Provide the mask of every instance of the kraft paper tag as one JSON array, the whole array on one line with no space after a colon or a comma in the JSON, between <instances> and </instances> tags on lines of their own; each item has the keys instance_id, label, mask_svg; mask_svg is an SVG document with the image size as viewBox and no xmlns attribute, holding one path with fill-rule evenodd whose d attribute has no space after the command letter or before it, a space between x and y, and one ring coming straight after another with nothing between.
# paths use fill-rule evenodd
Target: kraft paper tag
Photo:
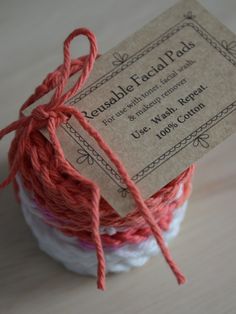
<instances>
[{"instance_id":1,"label":"kraft paper tag","mask_svg":"<svg viewBox=\"0 0 236 314\"><path fill-rule=\"evenodd\" d=\"M145 200L151 196L215 146L236 131L236 36L224 26L198 3L192 0L186 0L178 3L99 58L85 86L68 102L80 110L88 120L100 133L106 142L122 161L132 179L137 185ZM82 174L97 183L105 199L122 217L134 209L134 202L126 186L114 165L76 120L72 117L67 123L58 128L58 135L67 159ZM50 99L51 92L36 103L31 108ZM75 74L70 80L68 88L73 85L79 74Z\"/></svg>"}]
</instances>

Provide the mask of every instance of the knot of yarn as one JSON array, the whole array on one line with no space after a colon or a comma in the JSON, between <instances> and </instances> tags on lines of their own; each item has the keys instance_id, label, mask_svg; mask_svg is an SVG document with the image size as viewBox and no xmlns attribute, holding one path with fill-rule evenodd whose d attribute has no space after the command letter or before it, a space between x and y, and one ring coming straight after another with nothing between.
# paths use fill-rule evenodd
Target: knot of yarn
<instances>
[{"instance_id":1,"label":"knot of yarn","mask_svg":"<svg viewBox=\"0 0 236 314\"><path fill-rule=\"evenodd\" d=\"M49 119L52 118L56 119L58 116L58 114L54 111L52 110L48 111L44 105L39 105L39 106L33 109L31 115L31 117L35 119L37 121L44 121Z\"/></svg>"},{"instance_id":2,"label":"knot of yarn","mask_svg":"<svg viewBox=\"0 0 236 314\"><path fill-rule=\"evenodd\" d=\"M76 95L86 81L91 72L95 61L98 55L96 39L93 33L89 30L85 28L80 28L73 31L67 38L64 43L64 63L56 69L55 74L51 73L35 91L23 105L20 110L20 118L5 128L0 131L0 139L12 131L16 131L16 138L11 145L10 151L14 152L10 161L10 169L8 177L0 184L0 189L3 188L13 181L21 166L26 159L24 155L29 148L26 144L30 142L32 132L43 127L47 130L53 150L59 158L57 159L68 169L69 173L83 182L90 186L91 194L87 203L92 209L88 211L91 216L91 230L96 249L98 263L97 278L97 284L99 289L105 289L105 276L106 272L104 251L100 233L100 219L99 204L101 195L99 187L92 181L82 175L66 161L62 147L56 134L56 128L58 127L57 118L61 121L62 116L73 116L88 134L96 141L99 146L115 166L134 200L137 208L151 230L162 253L166 261L180 284L185 283L185 278L172 258L163 238L161 231L144 199L135 183L130 177L126 169L116 154L111 149L96 129L90 124L79 110L73 106L65 105L69 99ZM71 41L76 37L81 35L86 36L90 44L90 52L87 56L83 56L76 60L71 60L70 49ZM35 108L29 116L24 116L24 110L36 101L44 94L53 88L55 89L52 97L49 103ZM80 75L72 88L65 92L65 87L70 76L74 73L81 70ZM44 87L48 86L48 90Z\"/></svg>"}]
</instances>

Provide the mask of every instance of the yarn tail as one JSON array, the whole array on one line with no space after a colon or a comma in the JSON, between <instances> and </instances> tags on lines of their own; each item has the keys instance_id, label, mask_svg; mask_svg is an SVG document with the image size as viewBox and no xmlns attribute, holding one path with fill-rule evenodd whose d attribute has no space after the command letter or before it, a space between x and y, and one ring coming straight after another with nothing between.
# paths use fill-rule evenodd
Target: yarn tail
<instances>
[{"instance_id":1,"label":"yarn tail","mask_svg":"<svg viewBox=\"0 0 236 314\"><path fill-rule=\"evenodd\" d=\"M156 225L156 229L153 233L163 255L165 259L175 276L179 285L183 284L186 282L186 278L177 265L173 259L168 248L163 239L160 228Z\"/></svg>"},{"instance_id":2,"label":"yarn tail","mask_svg":"<svg viewBox=\"0 0 236 314\"><path fill-rule=\"evenodd\" d=\"M186 278L181 271L173 259L167 246L162 236L162 233L160 228L153 217L152 214L147 206L144 201L140 193L134 184L132 180L127 183L130 185L129 187L133 194L135 199L139 206L140 211L141 211L143 216L147 223L150 227L158 245L167 263L174 274L176 278L179 285L183 284L186 282Z\"/></svg>"},{"instance_id":3,"label":"yarn tail","mask_svg":"<svg viewBox=\"0 0 236 314\"><path fill-rule=\"evenodd\" d=\"M95 184L93 184L92 192L91 205L92 213L91 211L92 229L93 241L94 241L96 248L97 259L98 263L97 272L97 288L101 290L105 290L106 288L106 265L105 256L101 239L99 225L100 227L100 214L99 210L100 198L100 194L99 187Z\"/></svg>"}]
</instances>

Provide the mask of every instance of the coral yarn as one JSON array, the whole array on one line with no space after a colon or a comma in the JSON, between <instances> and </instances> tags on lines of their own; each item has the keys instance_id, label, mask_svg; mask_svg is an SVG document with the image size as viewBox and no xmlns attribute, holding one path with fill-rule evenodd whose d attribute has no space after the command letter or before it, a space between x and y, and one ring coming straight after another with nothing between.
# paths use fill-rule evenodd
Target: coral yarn
<instances>
[{"instance_id":1,"label":"coral yarn","mask_svg":"<svg viewBox=\"0 0 236 314\"><path fill-rule=\"evenodd\" d=\"M125 243L138 243L152 234L155 238L166 261L180 284L185 283L185 278L171 256L162 236L162 231L168 229L175 208L183 204L190 194L191 190L191 179L196 165L191 166L146 201L142 197L138 188L129 176L127 171L118 157L109 147L100 135L84 117L82 113L75 107L66 104L69 99L74 96L84 84L93 68L94 63L98 55L96 39L93 33L85 28L79 28L71 33L64 42L64 63L48 76L23 105L20 110L20 118L0 131L0 139L12 131L17 131L9 149L9 175L0 185L0 190L13 181L17 190L17 184L15 180L16 174L20 175L27 190L32 191L36 202L42 208L45 223L58 229L68 236L75 236L85 242L95 246L98 260L97 277L98 288L105 290L105 260L103 246L119 246ZM72 114L77 120L79 124L92 136L114 165L127 186L136 204L136 208L124 217L120 217L112 207L101 197L99 186L81 174L66 160L61 146L56 134L56 130L59 125L66 122ZM90 44L90 51L88 55L72 60L70 53L71 40L80 35L86 36ZM54 88L53 95L49 103L38 105L29 116L24 116L23 111L42 96ZM123 232L118 232L114 235L100 234L100 226L123 228ZM65 87L69 77L80 70L80 75L76 83L69 91L65 92ZM50 142L38 131L43 128L47 129L50 138ZM181 184L183 185L183 195L175 202L175 198Z\"/></svg>"}]
</instances>

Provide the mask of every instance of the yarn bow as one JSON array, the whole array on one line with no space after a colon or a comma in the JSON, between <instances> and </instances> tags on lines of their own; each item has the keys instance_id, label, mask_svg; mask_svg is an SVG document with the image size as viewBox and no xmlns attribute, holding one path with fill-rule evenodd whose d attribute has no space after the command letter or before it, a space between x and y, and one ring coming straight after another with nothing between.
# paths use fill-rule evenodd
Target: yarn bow
<instances>
[{"instance_id":1,"label":"yarn bow","mask_svg":"<svg viewBox=\"0 0 236 314\"><path fill-rule=\"evenodd\" d=\"M105 258L99 228L99 219L100 215L99 211L100 193L99 187L92 181L82 176L77 170L73 168L65 158L62 148L56 134L57 127L73 115L88 134L95 139L97 143L115 166L130 192L138 209L149 226L166 261L175 275L179 284L185 283L185 278L172 258L161 234L161 230L155 221L151 212L147 206L138 188L130 177L127 171L118 157L109 147L95 128L91 125L77 108L76 108L65 103L76 94L86 81L92 70L95 61L98 56L98 50L95 36L91 31L85 28L80 28L73 31L67 38L64 43L64 63L54 72L49 74L40 86L36 88L35 92L23 105L20 110L20 118L5 128L0 131L0 139L10 132L21 130L21 135L13 145L17 145L14 159L11 165L8 177L0 184L0 189L2 189L15 179L22 158L29 138L32 132L42 129L46 129L53 147L58 164L63 163L72 168L71 172L74 176L90 186L92 192L91 205L91 225L92 233L96 249L98 262L97 279L98 288L105 290L105 276L106 272L105 265ZM70 50L71 41L76 37L84 34L88 39L90 44L90 52L87 56L83 56L78 59L71 59ZM22 112L47 92L55 87L54 93L49 103L40 105L33 109L27 117ZM70 76L81 69L80 76L72 88L65 92L65 87Z\"/></svg>"}]
</instances>

